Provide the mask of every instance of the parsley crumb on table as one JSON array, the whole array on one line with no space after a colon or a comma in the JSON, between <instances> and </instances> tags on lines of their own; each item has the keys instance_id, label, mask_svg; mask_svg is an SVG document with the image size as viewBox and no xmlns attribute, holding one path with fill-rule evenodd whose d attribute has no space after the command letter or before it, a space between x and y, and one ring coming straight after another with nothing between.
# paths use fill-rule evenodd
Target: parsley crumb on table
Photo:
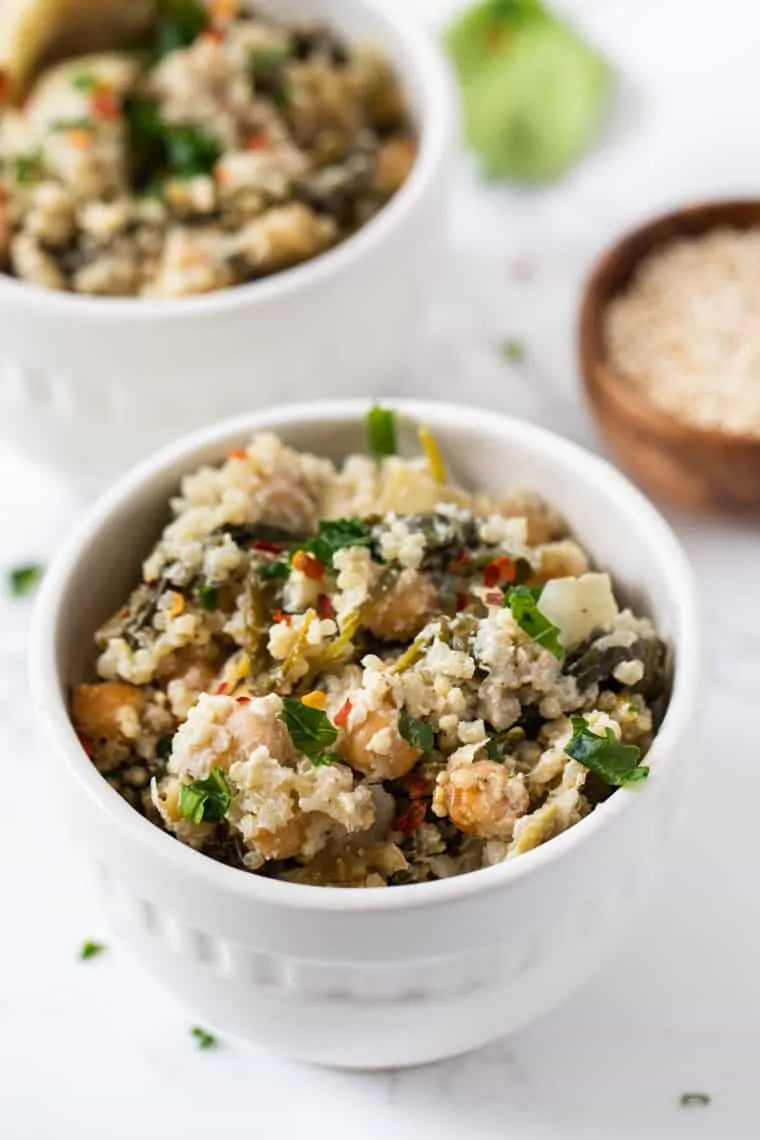
<instances>
[{"instance_id":1,"label":"parsley crumb on table","mask_svg":"<svg viewBox=\"0 0 760 1140\"><path fill-rule=\"evenodd\" d=\"M79 955L80 960L87 960L97 956L105 952L107 948L105 944L90 940L84 942L80 950Z\"/></svg>"},{"instance_id":2,"label":"parsley crumb on table","mask_svg":"<svg viewBox=\"0 0 760 1140\"><path fill-rule=\"evenodd\" d=\"M203 1050L207 1050L218 1046L218 1039L212 1034L201 1027L196 1026L191 1029L191 1035L196 1039L199 1049Z\"/></svg>"}]
</instances>

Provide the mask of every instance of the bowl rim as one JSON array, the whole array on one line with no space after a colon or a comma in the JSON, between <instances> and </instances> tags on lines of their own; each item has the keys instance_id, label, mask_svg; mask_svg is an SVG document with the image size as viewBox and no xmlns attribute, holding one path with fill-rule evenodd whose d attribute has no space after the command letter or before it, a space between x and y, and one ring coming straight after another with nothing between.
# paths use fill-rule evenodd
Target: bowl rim
<instances>
[{"instance_id":1,"label":"bowl rim","mask_svg":"<svg viewBox=\"0 0 760 1140\"><path fill-rule=\"evenodd\" d=\"M578 353L584 386L591 397L606 395L615 404L615 414L636 423L650 434L654 432L686 445L736 450L760 450L760 436L743 433L731 433L682 421L653 402L633 380L613 365L606 349L604 333L604 313L617 290L612 290L607 278L618 259L625 258L633 274L643 261L658 247L683 238L698 237L722 226L742 230L760 226L760 198L737 197L695 201L653 216L627 229L597 255L583 285L577 320ZM757 214L753 221L738 223L735 216L737 211ZM672 227L672 231L663 239L660 230ZM646 242L643 252L635 248Z\"/></svg>"},{"instance_id":2,"label":"bowl rim","mask_svg":"<svg viewBox=\"0 0 760 1140\"><path fill-rule=\"evenodd\" d=\"M338 245L305 262L257 280L204 294L177 298L125 297L99 297L48 289L7 274L0 274L0 304L14 301L55 317L82 320L116 320L139 323L174 322L186 316L194 320L211 318L251 306L263 306L310 288L318 288L331 278L349 270L355 262L376 251L410 211L417 211L454 152L457 119L457 102L452 72L427 27L403 10L388 11L380 0L345 0L350 6L371 12L404 42L420 83L419 148L409 178L374 217Z\"/></svg>"},{"instance_id":3,"label":"bowl rim","mask_svg":"<svg viewBox=\"0 0 760 1140\"><path fill-rule=\"evenodd\" d=\"M651 784L660 778L690 720L699 687L699 631L695 582L686 554L668 524L646 497L609 463L571 441L541 427L493 411L445 402L389 398L385 403L404 417L436 427L461 424L471 430L492 431L496 420L507 435L518 432L536 451L559 456L568 468L604 482L633 526L650 532L653 546L661 551L660 568L676 599L674 640L679 646L669 707L647 757L654 762L649 780L639 789L622 788L582 820L552 840L512 860L471 873L432 882L397 886L390 890L332 889L271 879L222 864L181 843L136 811L102 777L82 748L71 723L56 662L57 623L67 604L69 581L82 553L96 541L110 514L178 463L190 472L199 454L210 447L219 447L219 455L257 431L275 431L296 424L330 421L361 422L374 401L366 399L328 400L283 405L222 420L173 442L129 471L87 511L46 572L35 607L30 641L29 674L33 705L56 751L56 757L79 788L130 842L138 845L159 863L171 863L177 872L197 876L209 888L286 910L307 910L332 913L403 911L410 907L435 906L500 889L550 866L641 802Z\"/></svg>"}]
</instances>

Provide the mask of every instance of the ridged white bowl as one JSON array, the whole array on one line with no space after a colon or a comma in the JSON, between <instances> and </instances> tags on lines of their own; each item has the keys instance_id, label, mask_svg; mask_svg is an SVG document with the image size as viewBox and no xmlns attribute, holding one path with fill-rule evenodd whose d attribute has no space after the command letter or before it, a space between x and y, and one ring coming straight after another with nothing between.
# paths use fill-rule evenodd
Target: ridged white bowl
<instances>
[{"instance_id":1,"label":"ridged white bowl","mask_svg":"<svg viewBox=\"0 0 760 1140\"><path fill-rule=\"evenodd\" d=\"M439 403L395 402L406 424L402 436L411 448L413 424L425 422L436 432L450 469L468 485L498 491L516 483L539 491L562 511L599 564L613 571L619 592L651 615L674 651L673 693L667 715L649 755L652 776L636 790L621 790L561 837L506 864L446 881L376 890L337 890L282 883L223 866L181 844L141 817L99 775L80 746L67 716L67 691L92 664L92 631L122 602L166 517L166 504L183 473L222 456L260 430L274 430L293 445L337 458L363 447L364 402L324 402L276 409L222 423L172 445L124 477L92 510L46 576L36 610L30 679L72 831L95 870L103 902L125 945L209 1024L305 1060L350 1067L406 1066L466 1051L524 1025L570 994L612 953L663 863L677 808L679 766L697 691L698 640L691 573L680 547L664 521L638 491L606 463L551 433L493 413Z\"/></svg>"},{"instance_id":2,"label":"ridged white bowl","mask_svg":"<svg viewBox=\"0 0 760 1140\"><path fill-rule=\"evenodd\" d=\"M368 39L382 47L402 78L418 128L421 150L410 178L388 205L352 238L315 260L258 282L206 295L174 300L95 298L46 290L0 274L0 435L33 457L90 487L102 487L104 481L170 439L219 417L282 401L328 396L372 395L400 372L440 275L444 253L444 216L458 132L453 81L443 56L429 34L410 17L387 12L381 0L268 0L257 7L285 20L296 16L327 19L354 41Z\"/></svg>"}]
</instances>

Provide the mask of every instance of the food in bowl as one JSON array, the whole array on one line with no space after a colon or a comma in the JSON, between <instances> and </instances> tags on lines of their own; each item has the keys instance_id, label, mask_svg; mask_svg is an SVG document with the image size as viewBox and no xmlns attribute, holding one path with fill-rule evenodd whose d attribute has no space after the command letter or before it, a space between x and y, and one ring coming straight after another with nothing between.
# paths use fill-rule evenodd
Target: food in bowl
<instances>
[{"instance_id":1,"label":"food in bowl","mask_svg":"<svg viewBox=\"0 0 760 1140\"><path fill-rule=\"evenodd\" d=\"M530 492L514 491L497 498L457 487L429 430L420 427L421 455L407 460L396 454L396 422L391 410L375 408L368 414L369 455L351 455L341 464L291 449L270 433L185 477L171 505L172 518L143 564L143 577L123 606L97 633L96 680L73 688L72 719L95 766L128 801L180 841L233 866L295 883L363 887L414 883L456 875L514 858L574 825L619 786L640 782L649 770L642 764L669 695L665 648L649 619L619 608L609 576L595 569L556 511Z\"/></svg>"},{"instance_id":2,"label":"food in bowl","mask_svg":"<svg viewBox=\"0 0 760 1140\"><path fill-rule=\"evenodd\" d=\"M261 278L315 257L345 239L370 220L405 182L415 161L416 141L399 81L383 55L371 45L350 45L329 26L276 22L233 0L161 0L149 33L133 48L66 59L42 71L21 108L6 108L0 121L1 209L0 245L5 271L38 286L91 295L180 297L217 290Z\"/></svg>"}]
</instances>

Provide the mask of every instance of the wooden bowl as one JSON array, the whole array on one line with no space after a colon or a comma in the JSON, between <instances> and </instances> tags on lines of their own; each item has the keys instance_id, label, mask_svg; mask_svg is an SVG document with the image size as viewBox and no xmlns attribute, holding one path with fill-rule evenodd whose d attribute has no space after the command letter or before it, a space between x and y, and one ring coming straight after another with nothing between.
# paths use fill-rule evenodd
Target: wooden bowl
<instances>
[{"instance_id":1,"label":"wooden bowl","mask_svg":"<svg viewBox=\"0 0 760 1140\"><path fill-rule=\"evenodd\" d=\"M760 200L737 200L695 205L664 215L633 231L601 256L587 281L581 307L579 329L580 366L589 403L613 452L634 478L651 495L687 509L713 513L760 514L760 438L689 426L656 406L637 385L615 370L608 358L604 338L604 313L611 299L627 286L640 261L656 248L680 237L700 234L719 226L744 229L760 225Z\"/></svg>"}]
</instances>

